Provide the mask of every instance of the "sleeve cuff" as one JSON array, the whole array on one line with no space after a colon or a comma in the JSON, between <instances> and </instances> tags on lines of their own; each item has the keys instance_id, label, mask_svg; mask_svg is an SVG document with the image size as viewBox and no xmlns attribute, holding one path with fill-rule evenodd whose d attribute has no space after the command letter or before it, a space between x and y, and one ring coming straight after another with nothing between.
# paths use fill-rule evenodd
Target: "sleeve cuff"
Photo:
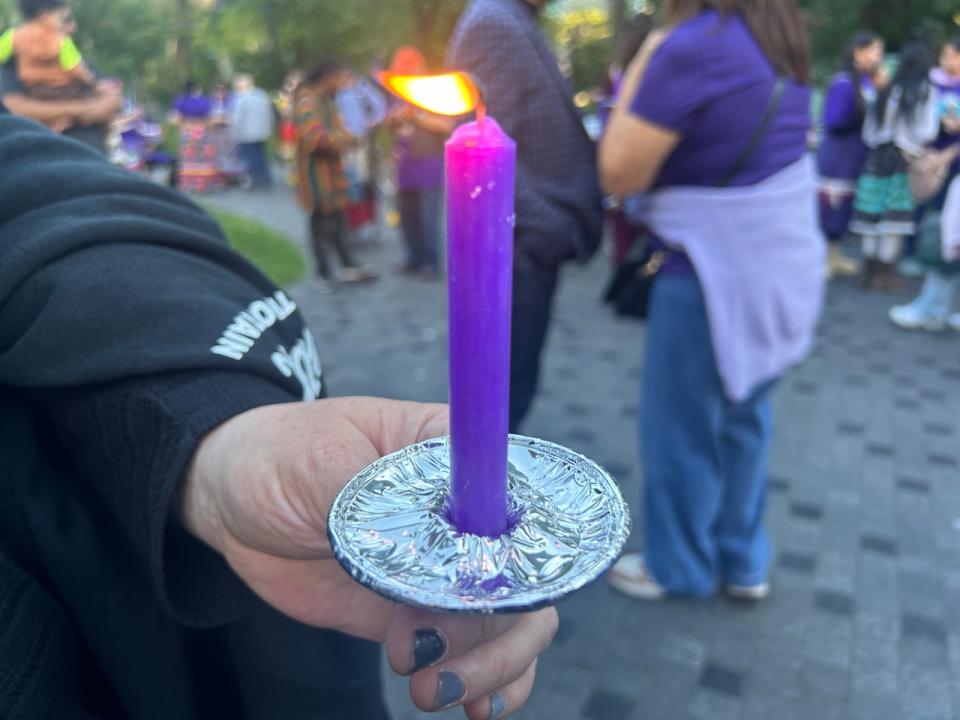
<instances>
[{"instance_id":1,"label":"sleeve cuff","mask_svg":"<svg viewBox=\"0 0 960 720\"><path fill-rule=\"evenodd\" d=\"M254 600L253 594L219 554L187 531L176 516L175 503L183 477L199 444L208 433L227 420L254 408L299 400L278 386L264 379L236 373L224 372L199 375L194 379L161 389L158 399L181 424L181 430L165 451L159 454L157 470L165 479L153 487L157 495L150 503L148 538L148 559L151 578L161 603L183 624L199 628L216 626L236 619Z\"/></svg>"}]
</instances>

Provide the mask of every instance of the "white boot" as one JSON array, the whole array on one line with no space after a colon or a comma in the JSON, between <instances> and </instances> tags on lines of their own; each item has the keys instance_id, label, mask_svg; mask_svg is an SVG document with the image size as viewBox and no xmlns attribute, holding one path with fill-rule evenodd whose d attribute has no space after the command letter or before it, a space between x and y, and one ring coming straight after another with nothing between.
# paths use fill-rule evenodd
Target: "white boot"
<instances>
[{"instance_id":1,"label":"white boot","mask_svg":"<svg viewBox=\"0 0 960 720\"><path fill-rule=\"evenodd\" d=\"M910 330L922 330L932 332L942 332L946 327L954 289L953 279L934 271L927 272L923 287L919 296L909 304L891 308L889 315L891 321L902 328Z\"/></svg>"}]
</instances>

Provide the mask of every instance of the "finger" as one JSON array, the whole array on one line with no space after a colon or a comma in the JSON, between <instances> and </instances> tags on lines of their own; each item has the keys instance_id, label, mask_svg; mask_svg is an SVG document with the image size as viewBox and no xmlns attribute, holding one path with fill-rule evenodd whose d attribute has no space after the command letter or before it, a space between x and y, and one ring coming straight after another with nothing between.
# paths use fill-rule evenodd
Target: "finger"
<instances>
[{"instance_id":1,"label":"finger","mask_svg":"<svg viewBox=\"0 0 960 720\"><path fill-rule=\"evenodd\" d=\"M526 702L531 694L534 683L536 672L537 660L532 666L516 681L486 697L476 699L466 704L463 709L470 720L501 720L520 709Z\"/></svg>"},{"instance_id":2,"label":"finger","mask_svg":"<svg viewBox=\"0 0 960 720\"><path fill-rule=\"evenodd\" d=\"M522 616L512 615L488 616L463 616L433 613L403 606L395 615L388 631L386 644L387 656L392 669L399 675L408 675L447 659L463 655L475 647L495 638L507 631Z\"/></svg>"},{"instance_id":3,"label":"finger","mask_svg":"<svg viewBox=\"0 0 960 720\"><path fill-rule=\"evenodd\" d=\"M521 616L507 632L470 650L461 656L450 654L439 664L416 672L411 678L410 689L413 702L422 709L434 710L482 698L514 682L526 672L540 653L549 646L557 627L557 614L552 608Z\"/></svg>"}]
</instances>

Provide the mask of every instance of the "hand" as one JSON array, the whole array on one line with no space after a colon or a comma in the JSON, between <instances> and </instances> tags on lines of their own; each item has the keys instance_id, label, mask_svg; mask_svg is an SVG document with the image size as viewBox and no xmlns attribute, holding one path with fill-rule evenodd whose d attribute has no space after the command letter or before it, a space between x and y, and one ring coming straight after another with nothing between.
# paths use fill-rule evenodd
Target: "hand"
<instances>
[{"instance_id":1,"label":"hand","mask_svg":"<svg viewBox=\"0 0 960 720\"><path fill-rule=\"evenodd\" d=\"M885 65L881 64L871 79L874 86L878 91L886 88L890 81L890 77Z\"/></svg>"},{"instance_id":2,"label":"hand","mask_svg":"<svg viewBox=\"0 0 960 720\"><path fill-rule=\"evenodd\" d=\"M409 676L412 700L425 711L462 703L469 718L489 718L492 704L504 700L506 712L513 712L526 701L532 687L537 657L549 644L558 623L554 609L519 616L469 617L434 614L394 604L358 585L334 560L326 535L326 518L333 499L348 479L378 458L413 443L447 433L448 421L446 407L372 399L352 398L258 408L231 419L208 435L197 450L183 489L182 515L187 528L222 554L241 578L270 605L302 622L385 643L393 670Z\"/></svg>"},{"instance_id":3,"label":"hand","mask_svg":"<svg viewBox=\"0 0 960 720\"><path fill-rule=\"evenodd\" d=\"M960 117L952 113L945 116L942 120L942 124L945 130L950 134L955 135L960 134Z\"/></svg>"}]
</instances>

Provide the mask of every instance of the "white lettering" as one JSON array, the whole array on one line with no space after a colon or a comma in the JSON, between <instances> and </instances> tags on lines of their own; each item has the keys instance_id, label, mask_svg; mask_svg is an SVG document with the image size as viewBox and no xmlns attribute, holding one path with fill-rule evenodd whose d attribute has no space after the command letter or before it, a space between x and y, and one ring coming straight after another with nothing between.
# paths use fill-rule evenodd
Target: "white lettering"
<instances>
[{"instance_id":1,"label":"white lettering","mask_svg":"<svg viewBox=\"0 0 960 720\"><path fill-rule=\"evenodd\" d=\"M244 347L245 351L249 351L254 345L254 340L231 330L226 330L223 335L222 338Z\"/></svg>"},{"instance_id":2,"label":"white lettering","mask_svg":"<svg viewBox=\"0 0 960 720\"><path fill-rule=\"evenodd\" d=\"M260 329L251 322L244 318L244 312L235 318L233 323L228 327L227 331L247 337L255 341L262 335L262 329Z\"/></svg>"},{"instance_id":3,"label":"white lettering","mask_svg":"<svg viewBox=\"0 0 960 720\"><path fill-rule=\"evenodd\" d=\"M249 313L253 316L255 320L265 325L265 327L269 327L277 322L277 315L267 302L263 300L258 300L251 304L249 308Z\"/></svg>"},{"instance_id":4,"label":"white lettering","mask_svg":"<svg viewBox=\"0 0 960 720\"><path fill-rule=\"evenodd\" d=\"M276 291L274 295L253 301L248 307L235 316L215 345L211 349L212 353L235 360L242 360L262 336L265 331L277 323L286 320L297 310L297 305L282 291ZM313 359L301 353L296 360L300 366L305 367L315 360L318 368L319 364L318 356ZM316 357L316 349L311 335L309 344L313 346L313 352Z\"/></svg>"},{"instance_id":5,"label":"white lettering","mask_svg":"<svg viewBox=\"0 0 960 720\"><path fill-rule=\"evenodd\" d=\"M271 360L284 377L295 377L302 387L302 397L304 401L316 400L320 395L322 388L322 368L314 339L309 329L305 329L303 335L289 351L280 345L271 356Z\"/></svg>"},{"instance_id":6,"label":"white lettering","mask_svg":"<svg viewBox=\"0 0 960 720\"><path fill-rule=\"evenodd\" d=\"M284 291L280 290L275 293L272 299L273 299L277 302L278 308L277 315L279 320L285 320L296 311L297 307L295 303L287 297Z\"/></svg>"}]
</instances>

